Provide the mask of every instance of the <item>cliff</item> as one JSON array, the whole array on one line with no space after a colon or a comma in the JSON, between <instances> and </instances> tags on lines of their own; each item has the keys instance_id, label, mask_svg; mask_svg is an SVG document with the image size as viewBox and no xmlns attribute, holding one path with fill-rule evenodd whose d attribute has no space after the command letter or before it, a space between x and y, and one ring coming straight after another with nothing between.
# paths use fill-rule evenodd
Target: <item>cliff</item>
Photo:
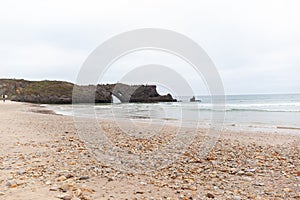
<instances>
[{"instance_id":1,"label":"cliff","mask_svg":"<svg viewBox=\"0 0 300 200\"><path fill-rule=\"evenodd\" d=\"M31 81L20 79L0 79L0 94L5 94L13 101L49 104L71 104L72 102L77 103L112 103L112 94L122 102L138 102L142 103L165 102L172 102L177 101L170 94L164 95L159 95L154 84L149 86L141 85L135 85L133 86L119 83L117 84L94 85L84 86L79 86L72 83L61 81Z\"/></svg>"}]
</instances>

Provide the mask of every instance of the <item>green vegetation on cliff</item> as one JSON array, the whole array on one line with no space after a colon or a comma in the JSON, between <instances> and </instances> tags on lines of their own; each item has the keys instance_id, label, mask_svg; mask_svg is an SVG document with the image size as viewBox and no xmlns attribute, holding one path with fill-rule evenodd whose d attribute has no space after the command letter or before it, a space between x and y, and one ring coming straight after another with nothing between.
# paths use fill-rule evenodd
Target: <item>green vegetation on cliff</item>
<instances>
[{"instance_id":1,"label":"green vegetation on cliff","mask_svg":"<svg viewBox=\"0 0 300 200\"><path fill-rule=\"evenodd\" d=\"M37 82L31 82L28 86L23 89L21 93L24 95L35 95L46 96L44 95L53 96L72 96L73 84L71 83L59 81L39 81Z\"/></svg>"}]
</instances>

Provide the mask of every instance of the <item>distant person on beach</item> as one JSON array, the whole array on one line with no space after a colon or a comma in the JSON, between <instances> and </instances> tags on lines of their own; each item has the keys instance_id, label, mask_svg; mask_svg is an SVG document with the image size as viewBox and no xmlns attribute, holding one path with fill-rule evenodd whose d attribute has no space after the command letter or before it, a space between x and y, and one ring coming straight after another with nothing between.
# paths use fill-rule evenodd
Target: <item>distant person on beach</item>
<instances>
[{"instance_id":1,"label":"distant person on beach","mask_svg":"<svg viewBox=\"0 0 300 200\"><path fill-rule=\"evenodd\" d=\"M6 98L6 95L3 94L2 97L4 103Z\"/></svg>"}]
</instances>

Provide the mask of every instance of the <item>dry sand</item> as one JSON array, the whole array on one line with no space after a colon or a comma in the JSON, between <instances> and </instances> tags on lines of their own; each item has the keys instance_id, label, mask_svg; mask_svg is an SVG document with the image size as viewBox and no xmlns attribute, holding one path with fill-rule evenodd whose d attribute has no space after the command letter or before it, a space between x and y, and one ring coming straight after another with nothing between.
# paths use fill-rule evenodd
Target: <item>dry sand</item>
<instances>
[{"instance_id":1,"label":"dry sand","mask_svg":"<svg viewBox=\"0 0 300 200\"><path fill-rule=\"evenodd\" d=\"M204 157L200 158L193 152L199 141L195 140L185 153L173 163L164 168L151 172L137 174L117 170L113 167L109 167L97 159L80 139L77 135L72 117L56 115L36 105L10 102L0 103L0 199L10 200L14 199L48 199L155 199L291 199L300 199L300 135L285 135L270 133L223 132L212 150ZM113 123L105 122L107 129L110 133L112 138L120 145L134 153L148 150L137 148L139 141L126 136L122 141L123 134ZM165 130L166 137L158 138L149 146L148 141L143 141L147 148L156 146L168 139L168 132L172 131L172 127Z\"/></svg>"}]
</instances>

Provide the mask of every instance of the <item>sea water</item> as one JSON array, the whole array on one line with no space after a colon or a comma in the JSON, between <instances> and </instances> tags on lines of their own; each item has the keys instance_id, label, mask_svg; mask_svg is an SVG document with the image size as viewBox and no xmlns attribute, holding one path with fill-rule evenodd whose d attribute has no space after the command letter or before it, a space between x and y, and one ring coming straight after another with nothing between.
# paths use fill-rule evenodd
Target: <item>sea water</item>
<instances>
[{"instance_id":1,"label":"sea water","mask_svg":"<svg viewBox=\"0 0 300 200\"><path fill-rule=\"evenodd\" d=\"M74 106L68 105L47 105L52 109L58 114L73 115L84 117L96 117L99 119L116 119L133 120L149 122L167 122L176 125L195 125L207 127L215 123L222 123L224 129L247 130L255 130L272 131L276 130L296 133L300 133L300 94L262 94L257 95L227 95L223 110L215 109L211 96L199 96L195 97L202 102L189 102L190 97L175 97L181 102L163 103L119 103L87 105L83 104ZM220 116L216 121L214 115ZM73 111L75 107L76 112ZM224 113L224 119L222 117Z\"/></svg>"}]
</instances>

